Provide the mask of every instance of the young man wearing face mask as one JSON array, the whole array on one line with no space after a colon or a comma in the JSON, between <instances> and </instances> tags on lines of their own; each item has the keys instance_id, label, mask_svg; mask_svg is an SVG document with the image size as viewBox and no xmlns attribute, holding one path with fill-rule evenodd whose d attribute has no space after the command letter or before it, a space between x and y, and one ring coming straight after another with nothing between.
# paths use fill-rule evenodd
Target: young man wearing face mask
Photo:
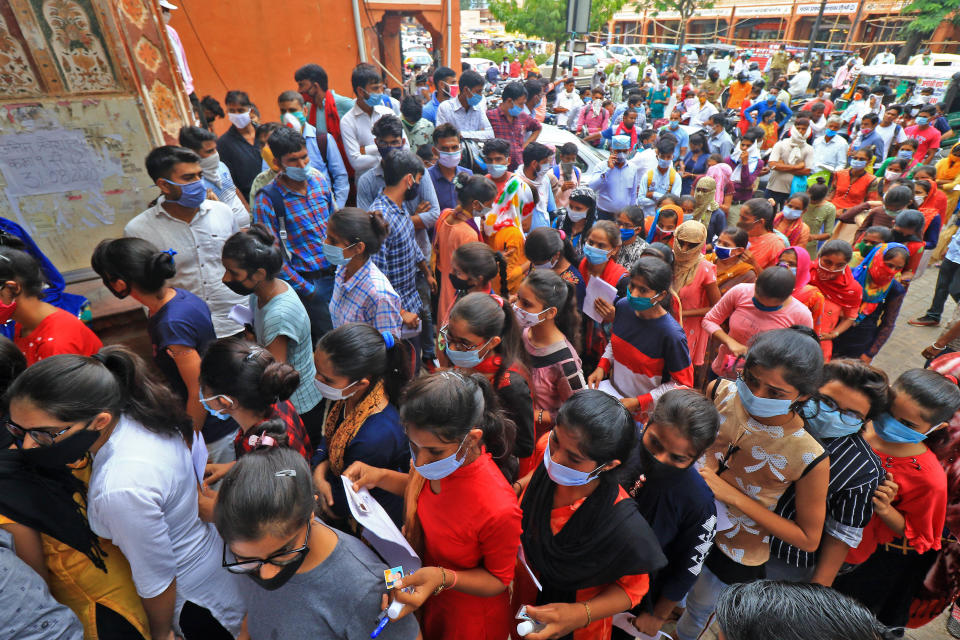
<instances>
[{"instance_id":1,"label":"young man wearing face mask","mask_svg":"<svg viewBox=\"0 0 960 640\"><path fill-rule=\"evenodd\" d=\"M905 133L907 137L918 140L920 144L913 157L916 163L924 165L929 164L939 148L941 140L941 133L929 123L936 118L936 107L932 105L926 105L920 109L914 125L906 128Z\"/></svg>"},{"instance_id":2,"label":"young man wearing face mask","mask_svg":"<svg viewBox=\"0 0 960 640\"><path fill-rule=\"evenodd\" d=\"M542 128L541 124L523 110L526 103L526 90L522 82L510 82L502 91L500 104L496 107L488 109L486 116L492 129L495 138L505 140L510 143L510 150L508 168L514 170L522 163L523 151L526 146L537 139Z\"/></svg>"},{"instance_id":3,"label":"young man wearing face mask","mask_svg":"<svg viewBox=\"0 0 960 640\"><path fill-rule=\"evenodd\" d=\"M230 170L235 185L241 193L249 193L254 178L261 172L262 160L256 140L256 125L254 120L253 107L246 92L240 91L228 91L224 103L231 126L217 141L217 150L221 159Z\"/></svg>"},{"instance_id":4,"label":"young man wearing face mask","mask_svg":"<svg viewBox=\"0 0 960 640\"><path fill-rule=\"evenodd\" d=\"M830 83L826 82L820 84L816 97L804 104L800 111L810 111L815 104L824 104L824 114L827 118L831 115L834 109L834 104L830 98Z\"/></svg>"},{"instance_id":5,"label":"young man wearing face mask","mask_svg":"<svg viewBox=\"0 0 960 640\"><path fill-rule=\"evenodd\" d=\"M542 226L550 226L550 216L556 208L550 181L547 174L553 167L553 160L554 154L550 147L534 142L527 145L523 151L523 157L524 163L517 168L517 173L537 194L537 202L532 212L529 229L533 229Z\"/></svg>"},{"instance_id":6,"label":"young man wearing face mask","mask_svg":"<svg viewBox=\"0 0 960 640\"><path fill-rule=\"evenodd\" d=\"M867 113L862 117L860 131L854 136L847 153L852 154L862 149L868 149L873 146L877 158L883 158L887 155L884 140L876 131L876 127L879 121L879 117L874 113Z\"/></svg>"},{"instance_id":7,"label":"young man wearing face mask","mask_svg":"<svg viewBox=\"0 0 960 640\"><path fill-rule=\"evenodd\" d=\"M250 218L246 200L235 187L229 170L220 158L216 148L216 136L208 130L201 127L191 126L181 127L179 134L180 145L193 151L200 157L200 166L203 171L202 180L208 194L212 193L216 199L228 205L234 213L240 228L248 227Z\"/></svg>"},{"instance_id":8,"label":"young man wearing face mask","mask_svg":"<svg viewBox=\"0 0 960 640\"><path fill-rule=\"evenodd\" d=\"M897 122L902 114L902 107L899 105L891 105L886 108L880 121L875 127L874 132L882 138L884 143L885 155L891 155L895 147L907 139L903 126Z\"/></svg>"},{"instance_id":9,"label":"young man wearing face mask","mask_svg":"<svg viewBox=\"0 0 960 640\"><path fill-rule=\"evenodd\" d=\"M456 191L453 181L457 174L462 173L472 174L471 170L459 165L462 155L462 141L458 130L450 123L435 128L432 137L434 154L437 158L437 162L427 170L435 191L440 211L455 208L457 204Z\"/></svg>"},{"instance_id":10,"label":"young man wearing face mask","mask_svg":"<svg viewBox=\"0 0 960 640\"><path fill-rule=\"evenodd\" d=\"M456 74L454 70L448 67L440 66L434 72L432 76L432 82L435 89L431 95L430 99L424 104L422 116L436 125L436 115L439 105L444 101L456 96L459 89L456 80Z\"/></svg>"},{"instance_id":11,"label":"young man wearing face mask","mask_svg":"<svg viewBox=\"0 0 960 640\"><path fill-rule=\"evenodd\" d=\"M600 219L613 220L618 212L629 206L636 204L636 194L639 188L639 175L635 166L625 160L630 147L630 138L625 135L619 135L612 138L607 170L593 178L588 186L597 193L597 212Z\"/></svg>"},{"instance_id":12,"label":"young man wearing face mask","mask_svg":"<svg viewBox=\"0 0 960 640\"><path fill-rule=\"evenodd\" d=\"M746 109L744 114L748 121L755 126L761 121L765 112L772 110L776 113L775 118L781 131L784 123L794 114L789 106L778 100L775 94L772 92L766 95L764 99L756 102Z\"/></svg>"},{"instance_id":13,"label":"young man wearing face mask","mask_svg":"<svg viewBox=\"0 0 960 640\"><path fill-rule=\"evenodd\" d=\"M709 129L707 122L710 117L718 113L718 109L713 103L709 102L709 92L704 89L700 89L697 93L697 98L695 103L690 107L686 113L688 118L687 124L692 127L701 128L705 130Z\"/></svg>"},{"instance_id":14,"label":"young man wearing face mask","mask_svg":"<svg viewBox=\"0 0 960 640\"><path fill-rule=\"evenodd\" d=\"M292 128L299 128L306 141L311 166L324 175L328 184L332 186L335 201L339 209L345 206L349 191L349 176L335 139L331 134L322 134L307 121L302 95L294 91L284 91L278 98L278 107L284 123ZM290 117L296 120L297 127L293 127Z\"/></svg>"},{"instance_id":15,"label":"young man wearing face mask","mask_svg":"<svg viewBox=\"0 0 960 640\"><path fill-rule=\"evenodd\" d=\"M769 158L769 165L772 171L766 189L766 197L774 199L779 206L783 206L792 189L792 183L795 178L801 176L809 176L814 167L814 155L813 148L806 141L806 134L809 127L809 118L802 116L797 118L791 130L790 138L784 139L775 144Z\"/></svg>"},{"instance_id":16,"label":"young man wearing face mask","mask_svg":"<svg viewBox=\"0 0 960 640\"><path fill-rule=\"evenodd\" d=\"M557 126L567 128L571 113L575 113L579 108L583 106L583 102L576 90L574 78L568 77L564 79L563 90L558 92L554 105L554 112L559 114L557 121Z\"/></svg>"},{"instance_id":17,"label":"young man wearing face mask","mask_svg":"<svg viewBox=\"0 0 960 640\"><path fill-rule=\"evenodd\" d=\"M458 95L442 102L437 109L435 122L437 126L448 122L454 124L465 137L477 139L494 138L494 133L483 106L483 97L482 92L484 85L483 77L475 71L467 70L460 76Z\"/></svg>"},{"instance_id":18,"label":"young man wearing face mask","mask_svg":"<svg viewBox=\"0 0 960 640\"><path fill-rule=\"evenodd\" d=\"M303 99L307 108L306 113L306 122L315 127L319 133L326 133L332 135L343 152L339 121L354 105L354 100L345 96L341 96L329 88L327 72L320 65L314 64L308 64L298 68L294 75L294 80L297 84L297 90Z\"/></svg>"},{"instance_id":19,"label":"young man wearing face mask","mask_svg":"<svg viewBox=\"0 0 960 640\"><path fill-rule=\"evenodd\" d=\"M291 285L300 297L310 318L314 342L332 327L329 308L334 282L335 268L324 259L322 249L329 217L336 209L332 193L321 175L310 172L309 158L303 136L294 130L284 127L273 133L268 140L278 175L255 196L252 219L267 226L278 237L285 258L281 277Z\"/></svg>"},{"instance_id":20,"label":"young man wearing face mask","mask_svg":"<svg viewBox=\"0 0 960 640\"><path fill-rule=\"evenodd\" d=\"M673 110L670 115L668 124L660 128L659 133L662 135L668 132L676 137L678 141L675 150L674 157L674 161L684 158L689 148L689 136L685 130L680 126L681 113L677 110Z\"/></svg>"},{"instance_id":21,"label":"young man wearing face mask","mask_svg":"<svg viewBox=\"0 0 960 640\"><path fill-rule=\"evenodd\" d=\"M124 236L144 239L158 246L163 246L176 251L177 274L166 283L170 286L187 290L204 300L210 310L217 338L228 337L243 331L243 327L228 317L235 304L244 304L246 299L230 291L221 281L224 273L221 257L224 242L242 227L233 211L225 203L206 199L206 188L203 183L200 159L194 152L182 147L164 146L151 151L146 160L146 170L162 193L156 204L132 219L124 228Z\"/></svg>"},{"instance_id":22,"label":"young man wearing face mask","mask_svg":"<svg viewBox=\"0 0 960 640\"><path fill-rule=\"evenodd\" d=\"M380 73L373 65L362 63L355 67L351 75L351 83L357 99L353 107L340 119L340 127L346 158L356 175L357 181L365 173L376 166L380 160L379 150L375 143L372 131L373 124L384 115L400 115L398 103L384 93L385 87Z\"/></svg>"},{"instance_id":23,"label":"young man wearing face mask","mask_svg":"<svg viewBox=\"0 0 960 640\"><path fill-rule=\"evenodd\" d=\"M638 176L638 194L635 203L644 209L645 215L652 216L656 213L657 204L664 195L671 194L679 198L682 186L682 180L680 174L673 168L673 159L675 148L673 141L665 139L658 142L656 149L657 157L657 166Z\"/></svg>"},{"instance_id":24,"label":"young man wearing face mask","mask_svg":"<svg viewBox=\"0 0 960 640\"><path fill-rule=\"evenodd\" d=\"M719 155L723 158L729 157L733 150L734 144L729 134L725 131L726 122L726 118L718 113L715 113L708 119L706 128L709 133L707 139L709 151Z\"/></svg>"}]
</instances>

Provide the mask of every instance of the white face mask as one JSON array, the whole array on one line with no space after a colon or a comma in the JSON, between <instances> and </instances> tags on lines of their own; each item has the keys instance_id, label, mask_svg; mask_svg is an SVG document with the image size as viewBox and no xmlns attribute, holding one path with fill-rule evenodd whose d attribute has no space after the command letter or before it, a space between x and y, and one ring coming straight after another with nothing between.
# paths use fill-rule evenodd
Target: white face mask
<instances>
[{"instance_id":1,"label":"white face mask","mask_svg":"<svg viewBox=\"0 0 960 640\"><path fill-rule=\"evenodd\" d=\"M250 112L249 108L246 112L240 113L228 113L228 118L235 127L241 129L247 127L251 122Z\"/></svg>"},{"instance_id":2,"label":"white face mask","mask_svg":"<svg viewBox=\"0 0 960 640\"><path fill-rule=\"evenodd\" d=\"M216 177L220 161L219 152L215 152L206 158L201 158L199 164L205 176L210 177Z\"/></svg>"},{"instance_id":3,"label":"white face mask","mask_svg":"<svg viewBox=\"0 0 960 640\"><path fill-rule=\"evenodd\" d=\"M919 195L914 195L914 200L917 205L921 205L924 201L926 197Z\"/></svg>"},{"instance_id":4,"label":"white face mask","mask_svg":"<svg viewBox=\"0 0 960 640\"><path fill-rule=\"evenodd\" d=\"M328 385L315 378L314 381L316 387L323 397L329 400L334 401L347 399L356 393L356 390L349 393L343 393L348 389L355 385L358 381L351 383L343 388L336 388Z\"/></svg>"},{"instance_id":5,"label":"white face mask","mask_svg":"<svg viewBox=\"0 0 960 640\"><path fill-rule=\"evenodd\" d=\"M573 209L574 208L567 208L567 214L569 219L574 222L578 222L584 220L586 217L588 212L585 210L582 211Z\"/></svg>"},{"instance_id":6,"label":"white face mask","mask_svg":"<svg viewBox=\"0 0 960 640\"><path fill-rule=\"evenodd\" d=\"M513 306L514 313L518 324L523 328L531 327L541 323L545 318L541 317L548 309L543 310L539 313L535 313L529 312L520 308L515 304Z\"/></svg>"}]
</instances>

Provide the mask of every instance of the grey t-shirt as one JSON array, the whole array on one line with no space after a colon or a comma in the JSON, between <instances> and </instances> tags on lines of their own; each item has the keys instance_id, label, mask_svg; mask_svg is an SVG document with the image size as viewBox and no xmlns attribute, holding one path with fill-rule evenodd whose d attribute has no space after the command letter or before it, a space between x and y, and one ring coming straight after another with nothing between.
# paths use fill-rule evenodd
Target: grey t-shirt
<instances>
[{"instance_id":1,"label":"grey t-shirt","mask_svg":"<svg viewBox=\"0 0 960 640\"><path fill-rule=\"evenodd\" d=\"M0 530L0 622L0 640L80 640L83 636L83 629L79 620L70 609L54 600L44 580L15 554L12 535L4 530Z\"/></svg>"},{"instance_id":2,"label":"grey t-shirt","mask_svg":"<svg viewBox=\"0 0 960 640\"><path fill-rule=\"evenodd\" d=\"M320 565L305 573L295 575L281 588L271 591L265 590L249 579L243 581L241 591L248 613L247 623L251 637L257 640L278 640L316 638L352 640L369 640L371 632L375 629L381 609L381 598L386 591L383 571L387 568L363 542L342 532L336 531L339 541L333 551ZM389 622L378 638L384 640L411 640L417 637L419 630L415 617L410 615L399 620Z\"/></svg>"}]
</instances>

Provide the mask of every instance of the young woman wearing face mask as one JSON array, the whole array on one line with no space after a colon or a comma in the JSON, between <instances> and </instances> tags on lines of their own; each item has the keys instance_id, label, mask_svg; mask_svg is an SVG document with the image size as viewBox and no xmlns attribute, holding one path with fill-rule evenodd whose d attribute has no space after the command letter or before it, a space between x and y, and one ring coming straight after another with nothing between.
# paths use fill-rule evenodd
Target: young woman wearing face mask
<instances>
[{"instance_id":1,"label":"young woman wearing face mask","mask_svg":"<svg viewBox=\"0 0 960 640\"><path fill-rule=\"evenodd\" d=\"M629 469L627 477L640 474L631 491L642 515L651 526L668 560L666 567L651 577L650 589L638 608L634 627L650 636L656 636L661 627L695 582L705 556L704 545L713 539L716 523L716 510L712 493L693 465L717 436L719 425L719 414L711 402L698 392L684 389L676 389L667 392L659 399L629 462L624 463Z\"/></svg>"},{"instance_id":2,"label":"young woman wearing face mask","mask_svg":"<svg viewBox=\"0 0 960 640\"><path fill-rule=\"evenodd\" d=\"M115 544L129 561L134 584L146 614L151 637L172 640L177 623L186 639L232 638L239 634L244 613L235 580L221 569L217 560L221 542L212 525L202 523L197 516L198 482L191 459L192 425L173 393L151 376L142 360L121 347L106 347L93 358L64 354L44 359L19 376L7 392L10 420L24 436L24 447L33 448L40 442L38 434L59 445L62 464L79 459L89 450L94 456L86 499L86 514L92 531Z\"/></svg>"},{"instance_id":3,"label":"young woman wearing face mask","mask_svg":"<svg viewBox=\"0 0 960 640\"><path fill-rule=\"evenodd\" d=\"M692 193L693 182L696 178L705 174L707 168L706 163L709 154L706 138L703 134L698 132L690 136L689 141L690 148L682 160L683 166L683 170L681 173L682 182L681 193L685 195Z\"/></svg>"},{"instance_id":4,"label":"young woman wearing face mask","mask_svg":"<svg viewBox=\"0 0 960 640\"><path fill-rule=\"evenodd\" d=\"M168 385L181 400L197 431L201 430L212 463L225 463L234 460L231 436L237 431L237 424L231 420L222 420L208 413L201 404L202 395L199 385L201 354L217 338L207 303L187 290L167 286L166 281L176 275L175 260L171 252L158 251L152 244L138 237L102 241L96 248L91 259L92 267L110 291L121 298L129 295L147 308L147 329L153 348L154 362Z\"/></svg>"},{"instance_id":5,"label":"young woman wearing face mask","mask_svg":"<svg viewBox=\"0 0 960 640\"><path fill-rule=\"evenodd\" d=\"M829 197L841 215L848 209L864 202L867 198L867 192L875 176L867 171L867 166L874 157L872 147L856 150L850 155L849 168L835 172L835 180Z\"/></svg>"},{"instance_id":6,"label":"young woman wearing face mask","mask_svg":"<svg viewBox=\"0 0 960 640\"><path fill-rule=\"evenodd\" d=\"M893 242L877 245L851 273L863 289L862 302L854 325L834 340L833 351L835 357L859 358L867 363L871 362L892 334L907 289L896 279L906 266L909 254L905 246Z\"/></svg>"},{"instance_id":7,"label":"young woman wearing face mask","mask_svg":"<svg viewBox=\"0 0 960 640\"><path fill-rule=\"evenodd\" d=\"M706 258L716 264L717 282L721 295L737 284L754 282L757 276L751 265L744 258L748 243L748 234L743 230L731 225L720 233L716 240L711 253L707 254Z\"/></svg>"},{"instance_id":8,"label":"young woman wearing face mask","mask_svg":"<svg viewBox=\"0 0 960 640\"><path fill-rule=\"evenodd\" d=\"M412 377L412 357L406 344L387 332L379 332L367 324L349 323L325 334L318 343L315 353L317 376L315 384L330 404L324 426L324 437L319 442L312 461L316 466L313 473L315 485L320 496L320 506L326 516L340 521L350 515L340 478L344 470L357 460L372 466L406 473L409 468L408 441L401 425L396 407L402 388ZM402 501L398 496L375 488L372 494L398 525L402 524Z\"/></svg>"},{"instance_id":9,"label":"young woman wearing face mask","mask_svg":"<svg viewBox=\"0 0 960 640\"><path fill-rule=\"evenodd\" d=\"M647 230L646 241L649 243L662 242L672 247L674 240L674 233L683 215L683 211L678 202L667 203L661 202L655 215L645 219L644 225Z\"/></svg>"},{"instance_id":10,"label":"young woman wearing face mask","mask_svg":"<svg viewBox=\"0 0 960 640\"><path fill-rule=\"evenodd\" d=\"M676 257L671 247L661 242L655 242L647 245L639 257L653 257L665 263L673 271L676 260ZM683 319L680 298L674 290L671 283L669 292L671 301L661 304L667 311L678 323L682 325Z\"/></svg>"},{"instance_id":11,"label":"young woman wearing face mask","mask_svg":"<svg viewBox=\"0 0 960 640\"><path fill-rule=\"evenodd\" d=\"M906 624L912 599L918 591L935 554L927 553L940 548L946 513L947 495L947 478L940 463L923 441L944 427L960 407L960 391L954 383L932 370L914 369L905 372L892 384L890 408L867 424L864 438L880 458L887 475L875 494L873 517L864 530L861 544L849 552L845 561L859 566L851 572L835 579L834 588L867 604L884 624L897 627Z\"/></svg>"},{"instance_id":12,"label":"young woman wearing face mask","mask_svg":"<svg viewBox=\"0 0 960 640\"><path fill-rule=\"evenodd\" d=\"M615 261L626 269L630 269L648 245L644 238L645 232L645 219L643 209L638 206L630 206L623 210L617 215L616 222L620 229L621 239L621 244L616 256Z\"/></svg>"},{"instance_id":13,"label":"young woman wearing face mask","mask_svg":"<svg viewBox=\"0 0 960 640\"><path fill-rule=\"evenodd\" d=\"M457 248L453 256L450 280L456 289L456 300L472 292L495 293L504 297L510 296L509 276L509 264L502 254L491 249L488 245L478 242L469 242Z\"/></svg>"},{"instance_id":14,"label":"young woman wearing face mask","mask_svg":"<svg viewBox=\"0 0 960 640\"><path fill-rule=\"evenodd\" d=\"M403 322L401 300L389 280L371 259L380 249L389 232L388 224L379 212L373 211L369 212L351 207L346 207L332 214L328 221L326 237L322 249L326 260L337 267L333 291L329 305L333 326L338 327L350 322L365 322L382 332L390 332L399 338Z\"/></svg>"},{"instance_id":15,"label":"young woman wearing face mask","mask_svg":"<svg viewBox=\"0 0 960 640\"><path fill-rule=\"evenodd\" d=\"M385 566L369 547L356 538L327 526L314 516L316 503L308 463L298 455L282 447L269 447L252 453L240 460L225 478L215 510L216 527L223 538L223 550L212 553L223 566L220 572L238 579L241 603L247 612L245 628L252 637L301 637L315 635L332 638L366 638L377 625L386 591L383 580ZM419 637L416 620L390 620L379 637L412 640Z\"/></svg>"},{"instance_id":16,"label":"young woman wearing face mask","mask_svg":"<svg viewBox=\"0 0 960 640\"><path fill-rule=\"evenodd\" d=\"M524 479L522 552L521 563L528 568L518 568L511 610L515 611L524 604L529 617L546 627L527 638L571 638L575 640L598 640L611 637L613 615L637 605L649 589L649 575L667 564L656 537L625 490L618 483L616 470L632 452L636 440L634 420L619 402L599 390L584 390L573 395L560 409L554 429L539 440L537 452L542 462L531 476ZM539 593L527 570L538 576L543 588Z\"/></svg>"},{"instance_id":17,"label":"young woman wearing face mask","mask_svg":"<svg viewBox=\"0 0 960 640\"><path fill-rule=\"evenodd\" d=\"M597 217L596 208L596 193L589 186L579 186L571 192L568 206L552 223L553 227L563 232L570 241L576 253L576 259L571 262L578 263L584 257L583 247L586 242L584 231L591 229L596 221Z\"/></svg>"},{"instance_id":18,"label":"young woman wearing face mask","mask_svg":"<svg viewBox=\"0 0 960 640\"><path fill-rule=\"evenodd\" d=\"M277 277L283 265L283 255L272 232L261 224L253 224L249 229L236 233L225 242L222 256L225 271L223 283L237 294L251 296L248 305L253 312L254 319L252 328L257 344L267 349L277 362L287 362L300 373L300 385L289 398L313 440L318 442L322 429L322 409L319 405L322 397L312 383L315 374L309 316L297 293L284 281Z\"/></svg>"},{"instance_id":19,"label":"young woman wearing face mask","mask_svg":"<svg viewBox=\"0 0 960 640\"><path fill-rule=\"evenodd\" d=\"M594 313L604 319L602 324L588 316L582 307L584 346L583 357L586 370L590 370L601 358L609 338L609 332L604 326L614 321L616 299L624 295L627 270L613 259L621 243L619 228L612 221L598 221L587 233L584 248L585 257L579 262L579 270L584 278L584 283L587 287L591 277L598 277L611 286L617 288L617 294L613 304L597 296L594 302Z\"/></svg>"},{"instance_id":20,"label":"young woman wearing face mask","mask_svg":"<svg viewBox=\"0 0 960 640\"><path fill-rule=\"evenodd\" d=\"M886 190L905 174L909 162L895 156L888 159L878 166L875 172L876 177L868 192L868 200L882 200Z\"/></svg>"},{"instance_id":21,"label":"young woman wearing face mask","mask_svg":"<svg viewBox=\"0 0 960 640\"><path fill-rule=\"evenodd\" d=\"M40 431L24 434L8 421L0 438L4 448L0 454L0 527L12 536L16 555L44 580L57 601L69 607L78 617L90 636L96 634L102 638L129 638L138 640L150 636L147 618L133 584L128 563L120 551L110 541L99 538L91 530L76 494L86 495L92 460L82 452L76 460L67 460L74 455L67 452L75 444L67 440L59 441ZM26 367L25 357L10 340L3 338L0 342L0 389L6 390ZM32 439L32 443L24 446L25 439Z\"/></svg>"},{"instance_id":22,"label":"young woman wearing face mask","mask_svg":"<svg viewBox=\"0 0 960 640\"><path fill-rule=\"evenodd\" d=\"M672 288L679 296L682 312L682 325L690 352L690 357L696 373L695 381L700 382L705 374L703 365L710 334L706 332L702 325L703 316L718 302L721 296L716 280L716 265L705 259L703 252L707 236L707 231L703 224L694 219L681 224L677 229L674 252L675 258Z\"/></svg>"},{"instance_id":23,"label":"young woman wearing face mask","mask_svg":"<svg viewBox=\"0 0 960 640\"><path fill-rule=\"evenodd\" d=\"M908 209L897 214L893 224L892 235L893 241L904 245L909 253L909 258L906 266L901 274L900 281L903 285L908 287L920 263L925 247L925 243L923 239L923 231L924 219L923 214L918 211Z\"/></svg>"},{"instance_id":24,"label":"young woman wearing face mask","mask_svg":"<svg viewBox=\"0 0 960 640\"><path fill-rule=\"evenodd\" d=\"M806 246L810 236L810 228L802 219L809 204L809 197L804 191L789 196L782 209L774 218L773 227L775 231L781 233L788 239L790 246Z\"/></svg>"},{"instance_id":25,"label":"young woman wearing face mask","mask_svg":"<svg viewBox=\"0 0 960 640\"><path fill-rule=\"evenodd\" d=\"M424 637L460 640L503 640L511 630L515 608L511 609L507 588L514 577L521 527L521 514L514 492L498 467L509 456L513 425L497 409L496 399L484 377L449 371L418 377L404 391L400 406L400 417L407 430L413 467L408 474L374 468L357 461L344 474L355 482L355 487L378 487L405 496L405 535L423 560L424 567L403 579L402 586L413 591L394 590L395 599L405 604L403 616L419 607Z\"/></svg>"},{"instance_id":26,"label":"young woman wearing face mask","mask_svg":"<svg viewBox=\"0 0 960 640\"><path fill-rule=\"evenodd\" d=\"M499 403L507 416L516 426L516 441L510 444L518 458L526 458L533 453L535 423L526 357L527 353L522 344L519 322L509 303L498 297L483 293L471 293L457 302L452 309L448 323L440 329L440 344L446 356L456 369L469 374L479 373L485 376L495 391ZM513 470L506 470L507 475L514 475Z\"/></svg>"},{"instance_id":27,"label":"young woman wearing face mask","mask_svg":"<svg viewBox=\"0 0 960 640\"><path fill-rule=\"evenodd\" d=\"M785 247L785 241L773 231L774 212L773 207L768 200L761 198L753 198L744 203L741 207L737 226L748 233L749 248L744 257L754 268L758 275L766 268L776 263L777 257Z\"/></svg>"},{"instance_id":28,"label":"young woman wearing face mask","mask_svg":"<svg viewBox=\"0 0 960 640\"><path fill-rule=\"evenodd\" d=\"M813 320L808 308L791 296L797 280L795 276L787 267L774 266L764 270L753 284L746 283L733 286L703 318L704 328L721 343L711 367L714 375L729 380L735 379L743 358L747 352L747 345L753 337L763 332L798 325L813 327ZM723 322L729 322L729 331L722 329Z\"/></svg>"},{"instance_id":29,"label":"young woman wearing face mask","mask_svg":"<svg viewBox=\"0 0 960 640\"><path fill-rule=\"evenodd\" d=\"M820 342L826 361L831 358L833 347L833 340L842 334L854 324L860 312L863 290L859 283L855 280L848 265L852 256L852 247L844 240L830 240L822 245L817 261L810 267L810 284L820 290L824 297L824 307L820 329Z\"/></svg>"},{"instance_id":30,"label":"young woman wearing face mask","mask_svg":"<svg viewBox=\"0 0 960 640\"><path fill-rule=\"evenodd\" d=\"M456 209L444 211L437 223L433 249L438 275L437 279L440 288L437 317L446 318L455 300L456 290L450 279L453 254L459 246L470 242L483 240L472 224L473 218L478 215L483 219L489 212L497 195L497 188L491 180L482 176L469 176L465 174L458 174L453 181L457 191L458 205Z\"/></svg>"},{"instance_id":31,"label":"young woman wearing face mask","mask_svg":"<svg viewBox=\"0 0 960 640\"><path fill-rule=\"evenodd\" d=\"M79 318L44 301L44 277L36 260L26 252L6 247L0 246L0 324L5 324L11 319L15 321L13 341L26 357L28 366L53 355L70 353L84 355L93 355L103 346L99 339Z\"/></svg>"},{"instance_id":32,"label":"young woman wearing face mask","mask_svg":"<svg viewBox=\"0 0 960 640\"><path fill-rule=\"evenodd\" d=\"M926 178L914 181L914 208L923 213L924 221L923 237L926 249L932 249L936 247L942 226L942 215L935 202L936 195L940 194L934 181Z\"/></svg>"},{"instance_id":33,"label":"young woman wearing face mask","mask_svg":"<svg viewBox=\"0 0 960 640\"><path fill-rule=\"evenodd\" d=\"M582 309L582 305L586 294L586 285L583 278L576 265L580 259L576 254L568 236L562 231L550 228L538 228L531 231L525 240L524 251L531 264L531 270L536 269L550 270L558 275L565 281L573 285L576 291L576 304L578 309Z\"/></svg>"},{"instance_id":34,"label":"young woman wearing face mask","mask_svg":"<svg viewBox=\"0 0 960 640\"><path fill-rule=\"evenodd\" d=\"M914 195L912 182L905 180L898 180L897 184L891 184L884 195L882 204L875 201L864 202L847 210L844 214L837 217L838 223L832 234L832 239L837 239L842 233L846 224L856 224L859 216L866 212L867 216L859 221L854 243L859 243L866 229L873 226L879 226L892 227L896 216L903 210L912 208Z\"/></svg>"},{"instance_id":35,"label":"young woman wearing face mask","mask_svg":"<svg viewBox=\"0 0 960 640\"><path fill-rule=\"evenodd\" d=\"M513 305L518 325L522 326L522 340L530 364L535 423L535 441L553 426L557 410L572 394L587 387L576 345L580 344L580 319L573 286L552 273L539 270L530 273L521 285ZM524 476L531 468L522 462L518 476Z\"/></svg>"},{"instance_id":36,"label":"young woman wearing face mask","mask_svg":"<svg viewBox=\"0 0 960 640\"><path fill-rule=\"evenodd\" d=\"M830 481L827 494L827 515L819 549L811 553L774 537L771 544L771 557L766 566L766 577L777 580L810 581L831 586L850 548L859 544L863 531L873 514L873 495L885 475L879 459L862 438L863 424L888 409L888 380L884 373L856 360L838 358L824 366L821 387L801 411L807 432L818 438L825 447L830 460ZM779 501L774 512L782 518L794 519L797 509L795 489L790 486Z\"/></svg>"},{"instance_id":37,"label":"young woman wearing face mask","mask_svg":"<svg viewBox=\"0 0 960 640\"><path fill-rule=\"evenodd\" d=\"M627 296L616 304L616 314L612 329L612 337L596 369L589 375L588 382L591 388L597 388L604 379L608 378L613 391L622 396L621 401L630 412L647 412L663 393L678 386L693 386L693 371L686 337L682 328L664 308L663 301L669 298L669 291L673 275L669 267L660 260L645 256L631 269Z\"/></svg>"},{"instance_id":38,"label":"young woman wearing face mask","mask_svg":"<svg viewBox=\"0 0 960 640\"><path fill-rule=\"evenodd\" d=\"M686 610L676 626L679 640L695 640L706 625L721 591L728 585L764 578L764 566L770 555L769 536L775 536L808 552L819 547L825 516L829 463L823 446L804 429L804 421L797 411L818 389L824 357L810 328L770 330L758 335L747 353L745 367L735 382L723 380L713 383L707 390L723 418L717 439L706 451L700 471L719 503L725 504L730 525L716 534L715 543L693 588L688 594ZM796 493L797 512L793 519L784 518L771 511L784 493L792 485Z\"/></svg>"},{"instance_id":39,"label":"young woman wearing face mask","mask_svg":"<svg viewBox=\"0 0 960 640\"><path fill-rule=\"evenodd\" d=\"M824 296L817 288L809 284L810 276L810 257L802 247L793 246L784 250L780 255L777 266L782 266L791 270L795 277L795 282L792 296L810 310L813 323L812 328L816 334L820 336L822 318L824 306Z\"/></svg>"}]
</instances>

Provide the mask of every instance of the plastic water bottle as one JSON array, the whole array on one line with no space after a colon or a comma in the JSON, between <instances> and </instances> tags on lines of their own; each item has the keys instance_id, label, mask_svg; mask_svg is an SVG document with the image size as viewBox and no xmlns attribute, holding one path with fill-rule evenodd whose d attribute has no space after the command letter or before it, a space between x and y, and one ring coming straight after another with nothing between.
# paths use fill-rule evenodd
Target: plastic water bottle
<instances>
[{"instance_id":1,"label":"plastic water bottle","mask_svg":"<svg viewBox=\"0 0 960 640\"><path fill-rule=\"evenodd\" d=\"M529 620L523 620L517 626L517 633L521 636L525 636L531 633L538 632L545 628L545 625L535 621Z\"/></svg>"},{"instance_id":2,"label":"plastic water bottle","mask_svg":"<svg viewBox=\"0 0 960 640\"><path fill-rule=\"evenodd\" d=\"M397 619L401 612L403 608L404 604L396 600L390 604L387 610L387 616L392 620Z\"/></svg>"}]
</instances>

